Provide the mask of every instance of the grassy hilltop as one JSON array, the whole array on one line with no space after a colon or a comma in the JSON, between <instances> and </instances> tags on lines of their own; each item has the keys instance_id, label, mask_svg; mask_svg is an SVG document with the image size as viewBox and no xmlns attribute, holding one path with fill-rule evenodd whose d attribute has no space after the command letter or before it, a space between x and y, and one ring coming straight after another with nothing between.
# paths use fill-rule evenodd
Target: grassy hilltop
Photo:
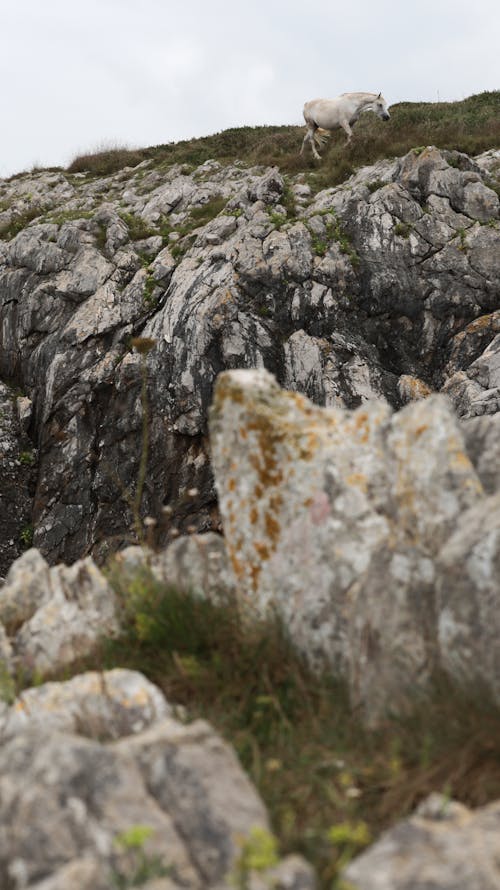
<instances>
[{"instance_id":1,"label":"grassy hilltop","mask_svg":"<svg viewBox=\"0 0 500 890\"><path fill-rule=\"evenodd\" d=\"M385 124L372 114L363 115L355 126L353 145L346 147L344 133L337 132L323 149L321 162L313 161L309 147L304 157L299 155L305 128L298 126L264 126L232 128L210 136L141 149L115 149L79 156L69 165L68 172L88 172L104 176L127 166L133 166L146 159L154 160L158 165L179 163L197 166L210 158L229 163L238 160L252 164L277 165L285 172L318 171L318 187L326 187L343 181L358 167L386 157L402 156L413 147L432 144L440 148L455 149L473 155L490 148L500 147L500 90L481 93L456 102L419 103L411 102L399 103L391 107L391 120Z\"/></svg>"}]
</instances>

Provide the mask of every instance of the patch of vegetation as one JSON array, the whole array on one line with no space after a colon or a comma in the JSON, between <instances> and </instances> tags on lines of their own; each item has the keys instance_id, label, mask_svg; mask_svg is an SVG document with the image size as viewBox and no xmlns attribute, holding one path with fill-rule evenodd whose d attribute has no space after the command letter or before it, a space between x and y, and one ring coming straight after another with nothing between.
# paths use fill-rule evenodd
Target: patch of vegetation
<instances>
[{"instance_id":1,"label":"patch of vegetation","mask_svg":"<svg viewBox=\"0 0 500 890\"><path fill-rule=\"evenodd\" d=\"M90 219L94 215L94 211L87 211L76 209L77 210L59 211L53 214L49 214L46 218L46 222L54 223L60 226L69 221L86 220Z\"/></svg>"},{"instance_id":2,"label":"patch of vegetation","mask_svg":"<svg viewBox=\"0 0 500 890\"><path fill-rule=\"evenodd\" d=\"M276 865L279 861L277 840L271 833L264 829L256 826L251 831L248 837L243 841L241 851L231 876L234 887L238 890L247 890L252 872L262 872Z\"/></svg>"},{"instance_id":3,"label":"patch of vegetation","mask_svg":"<svg viewBox=\"0 0 500 890\"><path fill-rule=\"evenodd\" d=\"M458 228L456 235L459 240L458 249L464 253L467 249L468 245L466 239L466 230L463 228Z\"/></svg>"},{"instance_id":4,"label":"patch of vegetation","mask_svg":"<svg viewBox=\"0 0 500 890\"><path fill-rule=\"evenodd\" d=\"M393 231L395 235L406 239L408 238L411 231L411 225L403 222L399 222L395 224Z\"/></svg>"},{"instance_id":5,"label":"patch of vegetation","mask_svg":"<svg viewBox=\"0 0 500 890\"><path fill-rule=\"evenodd\" d=\"M67 173L89 173L98 176L109 175L119 171L125 167L135 167L144 160L143 150L130 149L126 147L112 147L91 152L80 155L74 158L67 168Z\"/></svg>"},{"instance_id":6,"label":"patch of vegetation","mask_svg":"<svg viewBox=\"0 0 500 890\"><path fill-rule=\"evenodd\" d=\"M150 226L140 217L134 214L120 211L120 217L126 224L131 241L136 241L143 240L159 233Z\"/></svg>"},{"instance_id":7,"label":"patch of vegetation","mask_svg":"<svg viewBox=\"0 0 500 890\"><path fill-rule=\"evenodd\" d=\"M367 183L367 187L370 193L373 193L386 185L387 184L380 180L374 180Z\"/></svg>"},{"instance_id":8,"label":"patch of vegetation","mask_svg":"<svg viewBox=\"0 0 500 890\"><path fill-rule=\"evenodd\" d=\"M271 221L276 229L280 229L287 221L288 223L288 218L286 214L280 213L275 210L268 209L268 215Z\"/></svg>"},{"instance_id":9,"label":"patch of vegetation","mask_svg":"<svg viewBox=\"0 0 500 890\"><path fill-rule=\"evenodd\" d=\"M228 199L221 195L217 195L198 207L194 207L190 209L190 216L194 223L197 227L205 225L219 214L225 207Z\"/></svg>"},{"instance_id":10,"label":"patch of vegetation","mask_svg":"<svg viewBox=\"0 0 500 890\"><path fill-rule=\"evenodd\" d=\"M0 225L0 240L11 240L31 222L42 215L44 211L42 207L33 206L18 214L7 223Z\"/></svg>"},{"instance_id":11,"label":"patch of vegetation","mask_svg":"<svg viewBox=\"0 0 500 890\"><path fill-rule=\"evenodd\" d=\"M124 632L118 640L106 640L87 663L76 669L124 667L140 670L162 689L170 701L185 706L190 718L205 717L234 747L269 809L273 833L279 841L280 855L300 851L317 869L321 890L340 890L339 873L349 859L396 821L409 814L432 791L442 791L474 808L500 797L500 713L482 690L459 691L438 676L429 699L416 701L405 717L388 719L378 730L368 730L350 705L345 684L329 676L314 674L291 644L277 617L270 613L266 620L251 617L246 603L244 613L231 598L222 598L218 604L158 583L146 569L126 573L111 562L108 575L121 603ZM242 874L260 845L251 843L243 852Z\"/></svg>"},{"instance_id":12,"label":"patch of vegetation","mask_svg":"<svg viewBox=\"0 0 500 890\"><path fill-rule=\"evenodd\" d=\"M34 452L26 450L20 452L19 457L19 461L22 465L27 466L32 466L35 462L36 458Z\"/></svg>"},{"instance_id":13,"label":"patch of vegetation","mask_svg":"<svg viewBox=\"0 0 500 890\"><path fill-rule=\"evenodd\" d=\"M146 842L153 834L153 830L150 826L140 825L135 825L115 837L115 844L125 855L120 856L120 862L115 865L112 875L114 885L120 890L129 890L129 888L140 887L155 878L170 876L173 868L165 866L161 857L147 853L145 849Z\"/></svg>"},{"instance_id":14,"label":"patch of vegetation","mask_svg":"<svg viewBox=\"0 0 500 890\"><path fill-rule=\"evenodd\" d=\"M34 534L34 528L32 524L28 524L21 529L19 536L19 540L25 549L28 549L32 546Z\"/></svg>"},{"instance_id":15,"label":"patch of vegetation","mask_svg":"<svg viewBox=\"0 0 500 890\"><path fill-rule=\"evenodd\" d=\"M145 307L149 310L156 309L158 302L156 296L153 294L157 286L158 288L158 283L152 274L149 273L146 280L143 292L143 300Z\"/></svg>"},{"instance_id":16,"label":"patch of vegetation","mask_svg":"<svg viewBox=\"0 0 500 890\"><path fill-rule=\"evenodd\" d=\"M312 248L317 255L324 256L328 249L329 244L333 241L337 242L342 253L346 254L349 258L353 266L359 265L359 257L352 245L338 218L333 210L327 210L322 214L325 221L325 236L320 236L315 233L310 231Z\"/></svg>"}]
</instances>

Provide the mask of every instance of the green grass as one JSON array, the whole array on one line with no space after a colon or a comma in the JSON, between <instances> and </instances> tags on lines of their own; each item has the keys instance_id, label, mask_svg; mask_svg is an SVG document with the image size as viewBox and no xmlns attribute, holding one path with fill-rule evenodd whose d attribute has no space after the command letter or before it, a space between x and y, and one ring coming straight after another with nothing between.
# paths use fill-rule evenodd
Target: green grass
<instances>
[{"instance_id":1,"label":"green grass","mask_svg":"<svg viewBox=\"0 0 500 890\"><path fill-rule=\"evenodd\" d=\"M42 216L44 212L43 208L34 206L16 215L10 222L0 226L0 240L11 240L31 222L38 217Z\"/></svg>"},{"instance_id":2,"label":"green grass","mask_svg":"<svg viewBox=\"0 0 500 890\"><path fill-rule=\"evenodd\" d=\"M446 149L455 149L473 155L489 148L500 147L500 91L480 93L458 102L429 103L405 102L391 106L391 120L385 124L372 114L363 115L356 125L352 144L346 148L344 134L334 134L323 150L322 162L314 161L309 153L299 156L304 130L302 126L265 126L232 128L210 136L139 149L119 149L85 155L73 160L68 172L84 171L97 175L113 172L148 159L161 168L178 163L195 167L212 158L224 163L240 160L249 164L278 165L284 173L306 172L316 190L343 182L359 166L373 163L381 158L401 156L413 148L431 145ZM298 107L297 118L302 113Z\"/></svg>"},{"instance_id":3,"label":"green grass","mask_svg":"<svg viewBox=\"0 0 500 890\"><path fill-rule=\"evenodd\" d=\"M367 730L350 706L344 682L329 677L313 675L289 641L279 621L271 615L266 621L243 617L233 601L215 604L157 583L145 570L127 575L113 568L109 576L122 604L124 631L118 640L106 640L88 662L73 669L125 667L142 671L163 690L169 700L186 706L190 718L206 717L233 746L267 805L281 853L300 852L316 866L322 890L337 888L340 869L381 831L409 813L430 791L441 791L476 807L500 796L500 715L481 691L457 692L441 679L436 681L431 699L416 704L406 718L389 720L377 731Z\"/></svg>"}]
</instances>

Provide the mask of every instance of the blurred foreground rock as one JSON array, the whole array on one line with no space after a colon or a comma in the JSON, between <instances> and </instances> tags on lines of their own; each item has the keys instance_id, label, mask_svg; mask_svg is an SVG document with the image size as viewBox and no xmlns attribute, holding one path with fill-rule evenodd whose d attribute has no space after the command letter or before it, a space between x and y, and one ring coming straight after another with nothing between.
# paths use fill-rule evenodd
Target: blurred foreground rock
<instances>
[{"instance_id":1,"label":"blurred foreground rock","mask_svg":"<svg viewBox=\"0 0 500 890\"><path fill-rule=\"evenodd\" d=\"M434 794L421 804L414 815L383 834L377 842L348 866L344 873L345 880L357 890L445 890L497 890L500 886L500 801L474 811L439 794Z\"/></svg>"},{"instance_id":2,"label":"blurred foreground rock","mask_svg":"<svg viewBox=\"0 0 500 890\"><path fill-rule=\"evenodd\" d=\"M156 890L210 890L230 890L230 874L253 828L269 829L266 811L229 746L201 719L185 726L171 716L171 709L159 691L141 675L130 671L113 671L101 674L85 674L66 683L52 684L25 691L2 718L0 753L0 887L11 890L108 890L115 886L141 886ZM273 886L287 890L314 890L315 884L311 869L299 857L289 857L275 870L280 879ZM144 880L137 881L138 866L145 863Z\"/></svg>"},{"instance_id":3,"label":"blurred foreground rock","mask_svg":"<svg viewBox=\"0 0 500 890\"><path fill-rule=\"evenodd\" d=\"M90 557L79 561L71 566L60 565L50 568L39 552L32 547L11 566L4 584L0 589L0 621L8 633L10 647L3 655L9 667L21 670L25 677L52 672L90 653L102 635L114 635L118 629L115 596L110 586Z\"/></svg>"},{"instance_id":4,"label":"blurred foreground rock","mask_svg":"<svg viewBox=\"0 0 500 890\"><path fill-rule=\"evenodd\" d=\"M395 414L384 401L372 401L353 411L317 407L299 394L282 391L268 371L230 371L219 376L211 417L212 456L227 546L238 592L260 615L269 607L278 609L293 639L312 664L348 677L354 704L361 705L369 722L403 708L415 693L425 689L435 669L443 668L459 681L482 680L500 702L500 664L497 647L500 588L500 494L488 496L466 450L460 424L448 400L440 394L414 402ZM475 460L481 465L481 454L476 449ZM495 477L488 475L490 491Z\"/></svg>"}]
</instances>

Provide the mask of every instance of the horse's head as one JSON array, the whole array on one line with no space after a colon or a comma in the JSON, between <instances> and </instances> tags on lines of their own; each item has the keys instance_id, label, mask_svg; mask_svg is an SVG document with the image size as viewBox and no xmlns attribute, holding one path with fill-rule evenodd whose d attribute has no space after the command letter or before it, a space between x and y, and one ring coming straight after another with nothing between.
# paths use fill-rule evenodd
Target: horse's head
<instances>
[{"instance_id":1,"label":"horse's head","mask_svg":"<svg viewBox=\"0 0 500 890\"><path fill-rule=\"evenodd\" d=\"M373 103L371 108L382 120L386 121L390 119L390 115L388 110L386 101L380 92Z\"/></svg>"}]
</instances>

